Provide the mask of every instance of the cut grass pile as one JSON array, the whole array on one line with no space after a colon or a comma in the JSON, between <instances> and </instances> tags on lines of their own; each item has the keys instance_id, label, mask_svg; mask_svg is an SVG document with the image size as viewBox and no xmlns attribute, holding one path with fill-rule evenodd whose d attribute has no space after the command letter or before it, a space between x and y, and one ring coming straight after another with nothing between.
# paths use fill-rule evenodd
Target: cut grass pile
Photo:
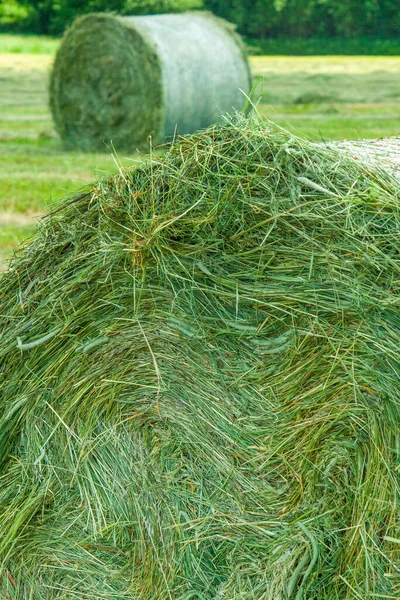
<instances>
[{"instance_id":1,"label":"cut grass pile","mask_svg":"<svg viewBox=\"0 0 400 600\"><path fill-rule=\"evenodd\" d=\"M0 278L0 463L0 518L1 590L9 598L43 600L89 598L201 600L328 600L398 598L400 593L399 455L400 451L400 254L400 181L386 172L366 166L334 148L314 145L259 122L239 118L177 142L163 157L95 184L43 220L33 240L16 254L10 270Z\"/></svg>"},{"instance_id":2,"label":"cut grass pile","mask_svg":"<svg viewBox=\"0 0 400 600\"><path fill-rule=\"evenodd\" d=\"M148 147L149 136L157 143L210 126L224 113L233 109L240 109L250 88L250 72L244 48L232 25L205 12L131 17L123 18L105 14L93 14L77 19L65 36L56 57L50 83L50 102L56 129L68 148L87 150L104 150L112 142L118 150Z\"/></svg>"}]
</instances>

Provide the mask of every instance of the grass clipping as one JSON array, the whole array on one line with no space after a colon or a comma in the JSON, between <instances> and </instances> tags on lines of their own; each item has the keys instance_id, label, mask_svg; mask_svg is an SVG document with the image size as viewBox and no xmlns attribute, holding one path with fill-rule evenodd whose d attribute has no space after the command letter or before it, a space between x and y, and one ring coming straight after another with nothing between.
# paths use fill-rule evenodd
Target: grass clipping
<instances>
[{"instance_id":1,"label":"grass clipping","mask_svg":"<svg viewBox=\"0 0 400 600\"><path fill-rule=\"evenodd\" d=\"M221 114L241 107L250 88L250 70L242 43L233 26L209 13L190 13L120 18L105 14L93 14L77 19L71 29L67 31L57 55L51 77L50 92L50 104L57 131L68 147L84 150L106 150L106 146L112 142L117 149L144 147L150 134L156 144L177 134L185 134L207 127L216 122Z\"/></svg>"},{"instance_id":2,"label":"grass clipping","mask_svg":"<svg viewBox=\"0 0 400 600\"><path fill-rule=\"evenodd\" d=\"M9 271L1 277L0 550L2 562L1 590L9 598L60 599L64 598L214 600L220 599L323 600L398 598L400 593L399 451L400 447L400 323L400 180L382 171L369 169L334 148L313 145L272 127L241 118L177 142L164 157L100 182L45 219L32 242L17 253Z\"/></svg>"}]
</instances>

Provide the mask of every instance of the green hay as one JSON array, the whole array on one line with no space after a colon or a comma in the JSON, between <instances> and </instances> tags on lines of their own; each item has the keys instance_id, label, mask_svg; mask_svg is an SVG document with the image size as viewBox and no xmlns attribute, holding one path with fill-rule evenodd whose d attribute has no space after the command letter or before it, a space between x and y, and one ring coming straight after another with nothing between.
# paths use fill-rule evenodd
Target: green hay
<instances>
[{"instance_id":1,"label":"green hay","mask_svg":"<svg viewBox=\"0 0 400 600\"><path fill-rule=\"evenodd\" d=\"M77 19L65 36L57 55L52 73L50 87L50 104L57 131L68 147L86 150L104 150L112 142L117 149L132 149L144 147L150 134L155 144L179 134L185 134L207 127L218 120L220 115L241 107L250 88L250 70L240 38L230 24L207 13L190 13L120 18L104 14L93 14Z\"/></svg>"},{"instance_id":2,"label":"green hay","mask_svg":"<svg viewBox=\"0 0 400 600\"><path fill-rule=\"evenodd\" d=\"M0 366L1 380L0 445L0 514L1 592L9 599L251 600L349 600L396 599L400 594L399 452L400 448L400 253L400 180L382 171L369 168L333 148L313 145L272 127L242 118L177 142L164 157L97 184L44 220L33 241L18 252L9 271L0 279Z\"/></svg>"}]
</instances>

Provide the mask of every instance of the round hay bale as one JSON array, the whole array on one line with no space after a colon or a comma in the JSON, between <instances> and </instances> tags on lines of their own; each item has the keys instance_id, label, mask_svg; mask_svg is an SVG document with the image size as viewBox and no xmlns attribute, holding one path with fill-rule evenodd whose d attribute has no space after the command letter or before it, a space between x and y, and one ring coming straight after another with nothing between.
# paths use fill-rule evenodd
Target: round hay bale
<instances>
[{"instance_id":1,"label":"round hay bale","mask_svg":"<svg viewBox=\"0 0 400 600\"><path fill-rule=\"evenodd\" d=\"M351 141L331 142L336 147L358 161L362 161L364 165L370 165L376 168L381 168L400 178L400 137L396 136L386 138L372 139Z\"/></svg>"},{"instance_id":2,"label":"round hay bale","mask_svg":"<svg viewBox=\"0 0 400 600\"><path fill-rule=\"evenodd\" d=\"M240 39L232 25L207 13L190 13L120 18L104 14L92 14L78 19L66 34L57 55L52 73L50 88L50 104L57 131L68 147L86 150L104 150L111 141L116 148L133 148L146 146L149 134L156 144L179 133L184 134L204 128L217 121L221 114L241 108L245 100L243 93L249 93L251 80L248 62Z\"/></svg>"},{"instance_id":3,"label":"round hay bale","mask_svg":"<svg viewBox=\"0 0 400 600\"><path fill-rule=\"evenodd\" d=\"M97 183L45 219L32 243L21 249L0 281L0 478L0 589L7 598L61 599L208 600L266 598L277 600L312 600L398 598L400 545L400 317L400 180L356 161L336 149L303 142L279 130L243 118L179 141L164 157Z\"/></svg>"}]
</instances>

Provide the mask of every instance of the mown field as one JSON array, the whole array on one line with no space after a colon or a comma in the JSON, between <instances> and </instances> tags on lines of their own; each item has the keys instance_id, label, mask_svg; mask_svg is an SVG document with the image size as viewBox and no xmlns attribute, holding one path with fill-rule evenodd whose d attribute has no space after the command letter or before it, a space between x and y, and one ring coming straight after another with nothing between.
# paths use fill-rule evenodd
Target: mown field
<instances>
[{"instance_id":1,"label":"mown field","mask_svg":"<svg viewBox=\"0 0 400 600\"><path fill-rule=\"evenodd\" d=\"M47 91L48 73L59 41L45 38L0 35L0 269L4 269L11 250L33 230L37 217L49 210L65 195L84 186L89 181L117 168L116 159L107 151L103 154L86 154L64 151L54 131L48 106ZM259 106L261 113L280 125L316 140L369 138L400 134L400 57L288 57L258 56L250 58L253 76L263 75L265 79L263 93ZM129 156L119 156L117 162L125 166L133 165L142 157L134 152Z\"/></svg>"}]
</instances>

